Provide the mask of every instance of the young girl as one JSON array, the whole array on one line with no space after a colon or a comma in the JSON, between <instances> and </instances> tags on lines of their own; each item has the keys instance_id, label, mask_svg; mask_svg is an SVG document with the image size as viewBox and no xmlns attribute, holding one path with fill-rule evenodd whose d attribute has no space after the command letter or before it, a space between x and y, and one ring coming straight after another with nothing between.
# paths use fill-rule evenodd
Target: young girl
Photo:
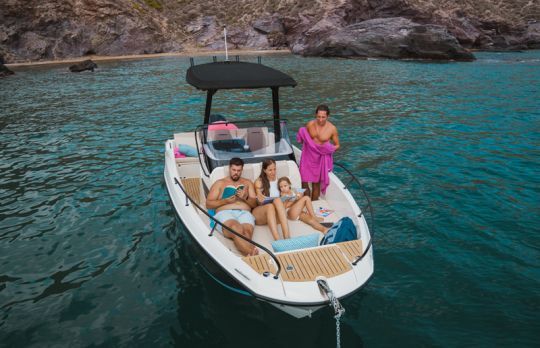
<instances>
[{"instance_id":1,"label":"young girl","mask_svg":"<svg viewBox=\"0 0 540 348\"><path fill-rule=\"evenodd\" d=\"M329 229L320 224L321 218L319 218L315 215L310 197L296 192L291 187L291 180L287 177L282 177L277 181L281 197L296 197L293 199L288 200L283 204L287 210L287 217L292 220L299 220L309 225L315 229L325 234ZM305 207L307 213L303 211Z\"/></svg>"}]
</instances>

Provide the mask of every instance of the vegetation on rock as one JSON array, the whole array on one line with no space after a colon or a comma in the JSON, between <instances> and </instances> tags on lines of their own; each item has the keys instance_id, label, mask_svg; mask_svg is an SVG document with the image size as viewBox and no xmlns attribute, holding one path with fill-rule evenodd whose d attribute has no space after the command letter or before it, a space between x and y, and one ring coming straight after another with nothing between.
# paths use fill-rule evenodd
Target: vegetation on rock
<instances>
[{"instance_id":1,"label":"vegetation on rock","mask_svg":"<svg viewBox=\"0 0 540 348\"><path fill-rule=\"evenodd\" d=\"M155 9L160 10L163 8L161 4L158 0L144 0L145 3L149 6Z\"/></svg>"}]
</instances>

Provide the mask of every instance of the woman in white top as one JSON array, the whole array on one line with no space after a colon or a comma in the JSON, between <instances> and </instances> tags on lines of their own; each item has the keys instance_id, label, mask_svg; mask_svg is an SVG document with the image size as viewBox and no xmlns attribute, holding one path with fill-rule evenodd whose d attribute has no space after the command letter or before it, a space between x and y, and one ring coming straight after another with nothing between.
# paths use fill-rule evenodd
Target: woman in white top
<instances>
[{"instance_id":1,"label":"woman in white top","mask_svg":"<svg viewBox=\"0 0 540 348\"><path fill-rule=\"evenodd\" d=\"M260 176L255 180L255 189L259 206L253 209L252 213L255 218L256 225L263 225L268 224L270 230L275 240L280 239L277 227L278 221L281 225L284 240L290 238L286 209L280 197L280 192L278 186L278 179L276 173L276 162L271 159L267 159L262 162L262 168ZM262 204L269 197L275 197L272 203Z\"/></svg>"}]
</instances>

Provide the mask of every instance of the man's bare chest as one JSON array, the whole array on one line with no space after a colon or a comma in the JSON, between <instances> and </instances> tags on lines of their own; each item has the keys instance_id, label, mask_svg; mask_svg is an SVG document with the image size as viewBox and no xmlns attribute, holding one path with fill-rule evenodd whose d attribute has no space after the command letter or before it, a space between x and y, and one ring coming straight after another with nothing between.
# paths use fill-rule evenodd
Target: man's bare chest
<instances>
[{"instance_id":1,"label":"man's bare chest","mask_svg":"<svg viewBox=\"0 0 540 348\"><path fill-rule=\"evenodd\" d=\"M312 139L319 143L323 143L328 141L331 139L332 135L332 128L330 127L318 127L314 126L307 129Z\"/></svg>"}]
</instances>

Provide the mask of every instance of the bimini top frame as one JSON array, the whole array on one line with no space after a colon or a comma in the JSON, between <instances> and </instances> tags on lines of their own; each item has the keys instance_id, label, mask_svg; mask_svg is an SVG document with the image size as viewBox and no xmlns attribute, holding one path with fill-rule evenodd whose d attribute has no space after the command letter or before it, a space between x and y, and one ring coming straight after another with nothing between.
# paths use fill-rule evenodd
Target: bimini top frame
<instances>
[{"instance_id":1,"label":"bimini top frame","mask_svg":"<svg viewBox=\"0 0 540 348\"><path fill-rule=\"evenodd\" d=\"M280 117L279 108L279 87L294 87L298 84L292 77L278 70L259 64L247 62L233 61L215 62L197 65L193 65L193 60L191 60L192 66L187 70L186 77L187 82L198 89L207 91L207 96L204 119L204 124L209 124L212 98L218 89L246 89L269 88L272 90L273 111L273 117L275 121L276 135L279 135L279 121Z\"/></svg>"}]
</instances>

